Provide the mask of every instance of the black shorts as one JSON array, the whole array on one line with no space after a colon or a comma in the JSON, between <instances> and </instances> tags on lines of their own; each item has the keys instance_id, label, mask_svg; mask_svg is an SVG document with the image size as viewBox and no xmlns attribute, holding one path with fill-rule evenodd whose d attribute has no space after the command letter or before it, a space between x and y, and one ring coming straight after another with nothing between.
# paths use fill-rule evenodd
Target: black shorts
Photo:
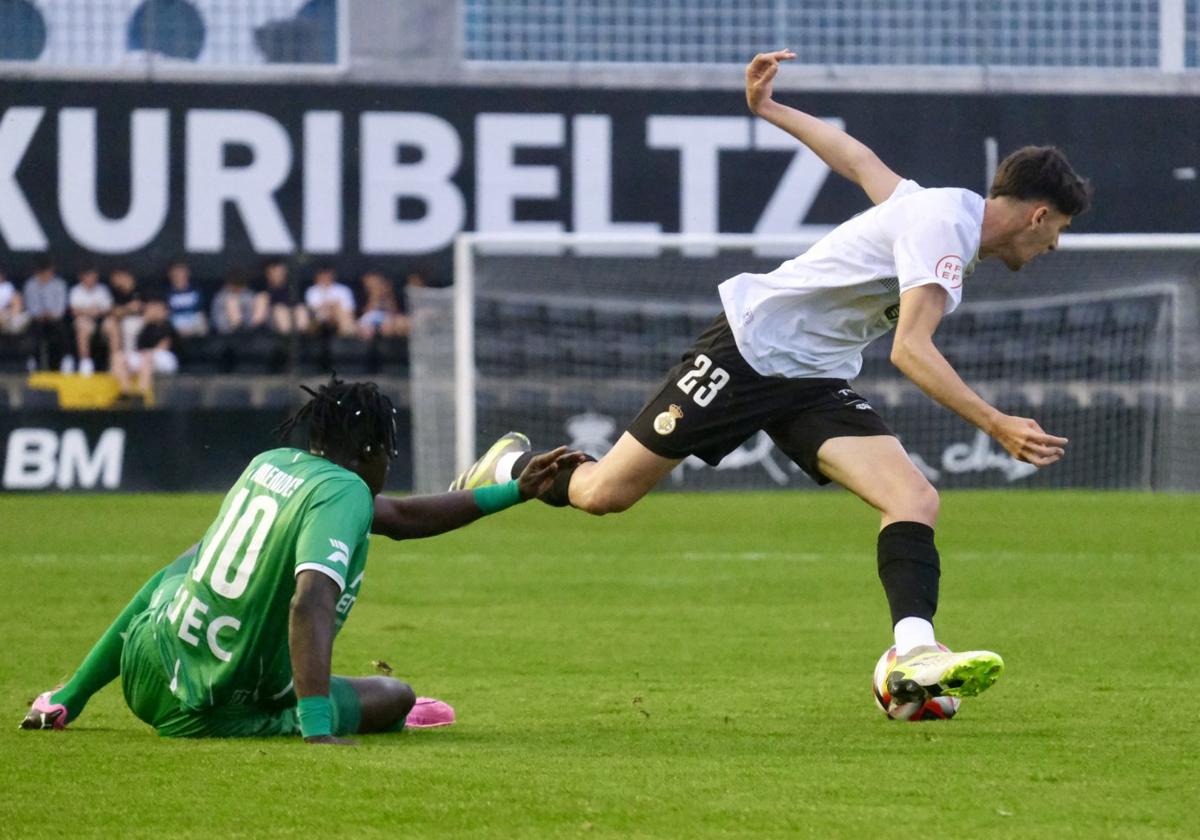
<instances>
[{"instance_id":1,"label":"black shorts","mask_svg":"<svg viewBox=\"0 0 1200 840\"><path fill-rule=\"evenodd\" d=\"M835 437L893 435L892 431L870 405L851 388L845 379L796 379L758 374L742 357L723 313L697 340L668 375L659 392L647 402L628 430L641 444L662 457L677 459L695 455L713 466L758 431L765 430L779 448L820 485L830 483L817 467L817 451L824 442Z\"/></svg>"}]
</instances>

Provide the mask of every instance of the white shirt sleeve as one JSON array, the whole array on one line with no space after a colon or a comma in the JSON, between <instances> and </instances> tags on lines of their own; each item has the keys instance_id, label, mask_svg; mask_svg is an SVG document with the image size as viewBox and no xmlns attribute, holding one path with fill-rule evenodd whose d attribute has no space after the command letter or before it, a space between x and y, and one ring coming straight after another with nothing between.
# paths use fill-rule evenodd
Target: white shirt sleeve
<instances>
[{"instance_id":1,"label":"white shirt sleeve","mask_svg":"<svg viewBox=\"0 0 1200 840\"><path fill-rule=\"evenodd\" d=\"M902 179L897 185L892 193L885 201L890 201L922 190L921 184L909 179Z\"/></svg>"},{"instance_id":2,"label":"white shirt sleeve","mask_svg":"<svg viewBox=\"0 0 1200 840\"><path fill-rule=\"evenodd\" d=\"M939 285L948 292L945 314L952 312L961 301L964 269L975 254L968 252L970 245L961 231L953 222L943 219L934 219L911 226L895 239L893 249L901 296L910 289L925 285Z\"/></svg>"},{"instance_id":3,"label":"white shirt sleeve","mask_svg":"<svg viewBox=\"0 0 1200 840\"><path fill-rule=\"evenodd\" d=\"M320 288L315 285L311 285L305 292L305 304L311 309L318 309L322 303L321 299Z\"/></svg>"}]
</instances>

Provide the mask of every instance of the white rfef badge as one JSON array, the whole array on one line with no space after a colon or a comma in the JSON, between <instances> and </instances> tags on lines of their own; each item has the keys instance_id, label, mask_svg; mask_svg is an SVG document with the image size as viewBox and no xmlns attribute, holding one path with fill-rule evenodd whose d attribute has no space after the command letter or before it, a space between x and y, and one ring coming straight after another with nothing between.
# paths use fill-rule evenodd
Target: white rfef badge
<instances>
[{"instance_id":1,"label":"white rfef badge","mask_svg":"<svg viewBox=\"0 0 1200 840\"><path fill-rule=\"evenodd\" d=\"M667 410L662 412L656 416L653 426L655 431L661 435L669 435L675 430L677 420L683 417L682 409L676 404L671 404Z\"/></svg>"}]
</instances>

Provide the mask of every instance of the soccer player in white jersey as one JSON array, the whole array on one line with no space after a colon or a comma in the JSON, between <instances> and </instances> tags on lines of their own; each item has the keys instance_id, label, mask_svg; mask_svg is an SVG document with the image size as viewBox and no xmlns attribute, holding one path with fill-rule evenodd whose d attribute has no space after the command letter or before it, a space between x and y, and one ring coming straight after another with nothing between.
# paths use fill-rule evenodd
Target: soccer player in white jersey
<instances>
[{"instance_id":1,"label":"soccer player in white jersey","mask_svg":"<svg viewBox=\"0 0 1200 840\"><path fill-rule=\"evenodd\" d=\"M895 173L861 142L823 121L773 100L772 83L781 62L796 57L787 50L757 55L745 71L749 110L803 142L837 173L860 185L875 206L837 227L805 253L767 274L740 274L719 285L723 313L694 345L606 456L560 472L544 501L600 515L628 509L691 454L713 465L760 429L818 483L838 482L881 512L877 567L891 610L899 662L888 678L890 692L899 704L939 695L970 696L987 688L1002 672L1002 659L993 652L942 653L936 645L932 621L937 605L940 564L933 536L939 510L939 496L877 413L847 384L861 369L863 347L895 327L892 362L924 392L997 440L1011 456L1043 468L1061 459L1068 440L1045 432L1034 420L1004 414L969 388L938 350L932 337L941 319L956 308L977 261L994 257L1015 271L1034 258L1055 249L1059 236L1090 203L1090 187L1054 147L1025 147L1002 161L987 198L965 189L927 189ZM511 480L532 458L525 436L510 432L455 481L455 489Z\"/></svg>"}]
</instances>

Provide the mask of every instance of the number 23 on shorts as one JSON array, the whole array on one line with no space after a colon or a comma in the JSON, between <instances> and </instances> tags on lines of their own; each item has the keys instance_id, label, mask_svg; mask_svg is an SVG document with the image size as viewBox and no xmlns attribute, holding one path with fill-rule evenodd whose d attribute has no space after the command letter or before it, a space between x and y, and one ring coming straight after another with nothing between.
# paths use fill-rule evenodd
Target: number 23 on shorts
<instances>
[{"instance_id":1,"label":"number 23 on shorts","mask_svg":"<svg viewBox=\"0 0 1200 840\"><path fill-rule=\"evenodd\" d=\"M676 384L679 389L685 394L691 395L694 402L701 407L706 407L711 403L718 393L730 380L730 375L722 368L714 366L712 361L706 354L697 354L695 361L695 366L681 377ZM708 381L704 384L699 384L706 376Z\"/></svg>"}]
</instances>

